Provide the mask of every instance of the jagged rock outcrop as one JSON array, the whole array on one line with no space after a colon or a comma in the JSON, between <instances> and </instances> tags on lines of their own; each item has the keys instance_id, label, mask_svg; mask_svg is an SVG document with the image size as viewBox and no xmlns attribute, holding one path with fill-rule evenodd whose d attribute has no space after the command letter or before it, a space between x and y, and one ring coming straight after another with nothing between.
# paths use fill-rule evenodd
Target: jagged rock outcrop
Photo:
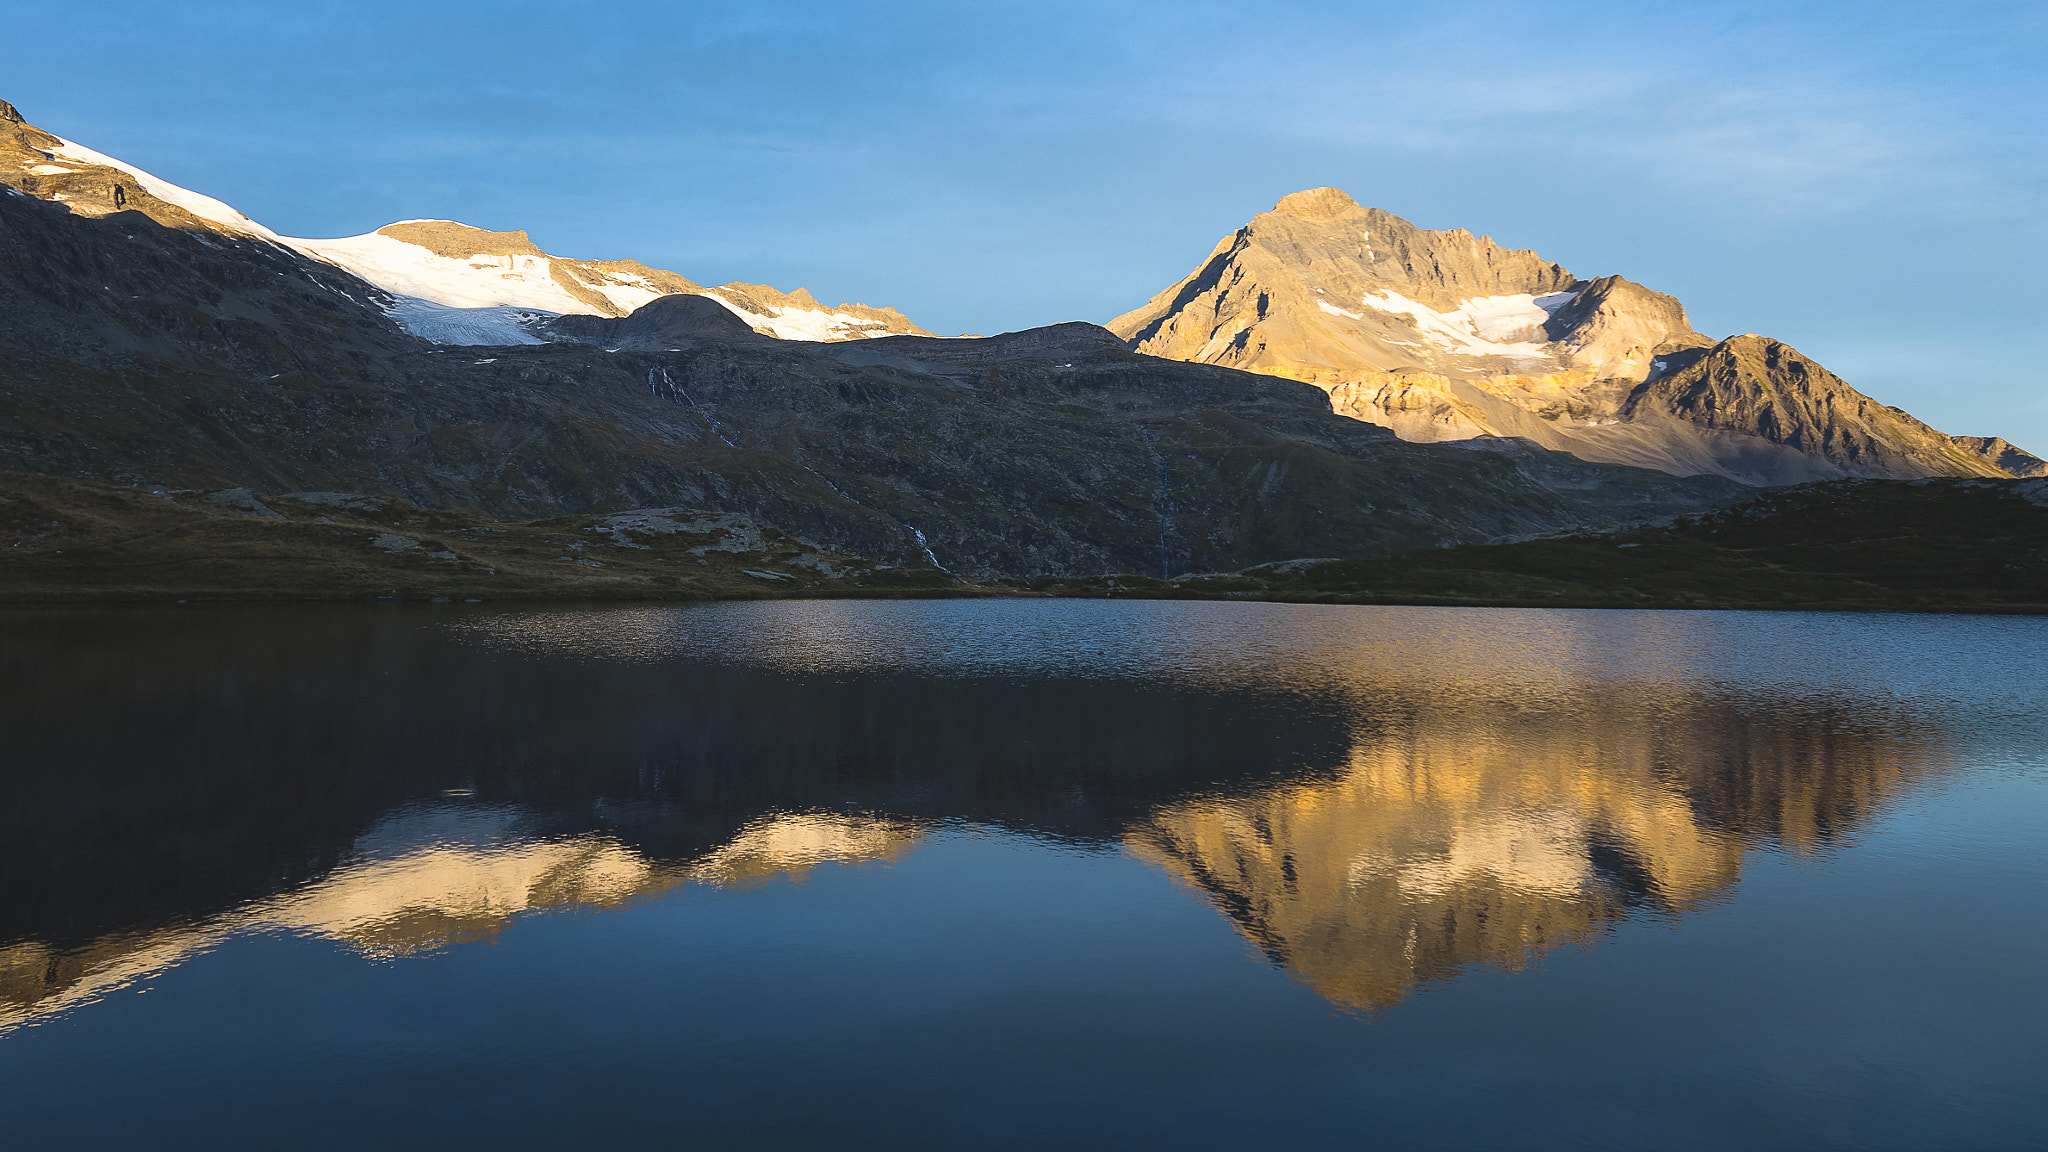
<instances>
[{"instance_id":1,"label":"jagged rock outcrop","mask_svg":"<svg viewBox=\"0 0 2048 1152\"><path fill-rule=\"evenodd\" d=\"M2023 450L1998 437L1955 436L1950 438L1959 448L1971 455L1985 460L2012 476L2026 478L2048 476L2048 461Z\"/></svg>"},{"instance_id":2,"label":"jagged rock outcrop","mask_svg":"<svg viewBox=\"0 0 2048 1152\"><path fill-rule=\"evenodd\" d=\"M1711 345L1712 341L1693 330L1678 299L1658 293L1617 276L1605 276L1578 286L1571 300L1554 311L1543 327L1564 366L1603 374L1608 379L1642 381L1657 372L1660 358Z\"/></svg>"},{"instance_id":3,"label":"jagged rock outcrop","mask_svg":"<svg viewBox=\"0 0 2048 1152\"><path fill-rule=\"evenodd\" d=\"M1847 476L1914 478L1929 476L2001 475L2001 469L1899 409L1877 403L1785 343L1749 333L1725 340L1634 390L1618 412L1624 422L1641 413L1672 417L1712 431L1752 435L1838 467Z\"/></svg>"},{"instance_id":4,"label":"jagged rock outcrop","mask_svg":"<svg viewBox=\"0 0 2048 1152\"><path fill-rule=\"evenodd\" d=\"M1194 273L1108 326L1141 353L1249 369L1315 384L1330 394L1336 412L1390 428L1405 439L1426 442L1489 436L1519 437L1590 460L1769 484L1851 476L2026 475L2030 456L1971 446L1875 402L1789 349L1763 358L1695 332L1678 300L1613 275L1585 281L1529 251L1509 250L1462 230L1428 231L1325 187L1293 194L1221 242ZM1727 387L1752 391L1685 400L1659 381L1713 371Z\"/></svg>"}]
</instances>

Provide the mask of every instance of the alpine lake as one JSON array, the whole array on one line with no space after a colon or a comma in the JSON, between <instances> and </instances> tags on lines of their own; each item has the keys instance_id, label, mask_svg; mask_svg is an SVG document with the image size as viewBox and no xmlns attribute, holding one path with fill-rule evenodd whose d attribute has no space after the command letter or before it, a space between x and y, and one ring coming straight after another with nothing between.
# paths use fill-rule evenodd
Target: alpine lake
<instances>
[{"instance_id":1,"label":"alpine lake","mask_svg":"<svg viewBox=\"0 0 2048 1152\"><path fill-rule=\"evenodd\" d=\"M2048 1147L2048 617L1451 609L1148 601L827 601L529 609L493 605L8 611L0 620L0 1144L8 1148L1399 1149L2011 1149Z\"/></svg>"}]
</instances>

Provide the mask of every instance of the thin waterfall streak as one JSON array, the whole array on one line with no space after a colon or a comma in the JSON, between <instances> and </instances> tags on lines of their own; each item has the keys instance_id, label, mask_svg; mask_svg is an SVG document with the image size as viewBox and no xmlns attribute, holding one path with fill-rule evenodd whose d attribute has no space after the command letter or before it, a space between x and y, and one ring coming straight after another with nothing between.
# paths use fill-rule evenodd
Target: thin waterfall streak
<instances>
[{"instance_id":1,"label":"thin waterfall streak","mask_svg":"<svg viewBox=\"0 0 2048 1152\"><path fill-rule=\"evenodd\" d=\"M688 408L703 419L714 435L729 447L740 447L726 436L718 422L699 406L682 386L675 383L665 367L657 365L649 369L648 380L651 392L658 397ZM657 372L660 376L660 383L655 380Z\"/></svg>"},{"instance_id":2,"label":"thin waterfall streak","mask_svg":"<svg viewBox=\"0 0 2048 1152\"><path fill-rule=\"evenodd\" d=\"M799 466L819 479L829 488L843 499L858 506L861 502L847 493L823 474L799 461Z\"/></svg>"},{"instance_id":3,"label":"thin waterfall streak","mask_svg":"<svg viewBox=\"0 0 2048 1152\"><path fill-rule=\"evenodd\" d=\"M940 571L951 573L949 569L939 563L934 553L930 547L924 534L921 529L914 526L910 527L920 547L933 567Z\"/></svg>"}]
</instances>

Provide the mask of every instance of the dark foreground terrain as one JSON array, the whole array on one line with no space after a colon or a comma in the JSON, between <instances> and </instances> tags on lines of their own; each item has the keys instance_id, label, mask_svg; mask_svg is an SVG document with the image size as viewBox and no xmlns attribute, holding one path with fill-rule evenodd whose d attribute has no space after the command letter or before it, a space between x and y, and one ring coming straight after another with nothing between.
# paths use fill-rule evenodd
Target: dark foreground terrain
<instances>
[{"instance_id":1,"label":"dark foreground terrain","mask_svg":"<svg viewBox=\"0 0 2048 1152\"><path fill-rule=\"evenodd\" d=\"M912 570L824 553L793 537L743 518L682 508L525 521L493 521L355 495L310 492L281 497L236 490L161 494L43 475L0 474L0 602L327 601L366 598L489 600L738 599L791 594L943 594L957 586L950 576L938 570Z\"/></svg>"},{"instance_id":2,"label":"dark foreground terrain","mask_svg":"<svg viewBox=\"0 0 2048 1152\"><path fill-rule=\"evenodd\" d=\"M1415 549L1369 559L1306 559L1165 580L1119 573L1086 578L964 579L933 566L905 566L843 555L743 517L687 508L499 522L384 499L332 493L152 492L33 474L0 472L0 600L15 602L286 601L378 598L484 600L723 599L916 595L1033 595L1247 599L1350 603L1510 606L2048 612L2048 481L1839 481L1771 491L1740 507L1628 529L1488 545Z\"/></svg>"},{"instance_id":3,"label":"dark foreground terrain","mask_svg":"<svg viewBox=\"0 0 2048 1152\"><path fill-rule=\"evenodd\" d=\"M1579 607L2009 612L2048 613L2048 481L1911 480L1845 480L1770 491L1752 502L1715 513L1604 534L1583 534L1492 545L1413 550L1373 559L1289 562L1230 575L1179 581L1168 595L1232 594L1267 599L1349 603Z\"/></svg>"}]
</instances>

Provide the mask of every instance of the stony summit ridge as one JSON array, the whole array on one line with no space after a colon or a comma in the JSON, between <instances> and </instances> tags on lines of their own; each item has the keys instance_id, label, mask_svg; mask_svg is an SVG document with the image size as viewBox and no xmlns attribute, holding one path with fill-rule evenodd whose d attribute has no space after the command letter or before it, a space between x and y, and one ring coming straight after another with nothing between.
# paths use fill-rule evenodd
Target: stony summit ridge
<instances>
[{"instance_id":1,"label":"stony summit ridge","mask_svg":"<svg viewBox=\"0 0 2048 1152\"><path fill-rule=\"evenodd\" d=\"M1718 341L1693 329L1679 300L1613 275L1585 280L1530 251L1506 249L1464 230L1427 231L1330 187L1294 192L1220 242L1192 273L1108 326L1141 353L1252 370L1314 384L1330 395L1334 409L1421 443L1495 436L1519 437L1587 459L1686 474L1712 473L1755 485L1840 477L2033 476L2048 471L2048 464L1995 438L1949 436L1866 396L1785 344L1747 335Z\"/></svg>"}]
</instances>

